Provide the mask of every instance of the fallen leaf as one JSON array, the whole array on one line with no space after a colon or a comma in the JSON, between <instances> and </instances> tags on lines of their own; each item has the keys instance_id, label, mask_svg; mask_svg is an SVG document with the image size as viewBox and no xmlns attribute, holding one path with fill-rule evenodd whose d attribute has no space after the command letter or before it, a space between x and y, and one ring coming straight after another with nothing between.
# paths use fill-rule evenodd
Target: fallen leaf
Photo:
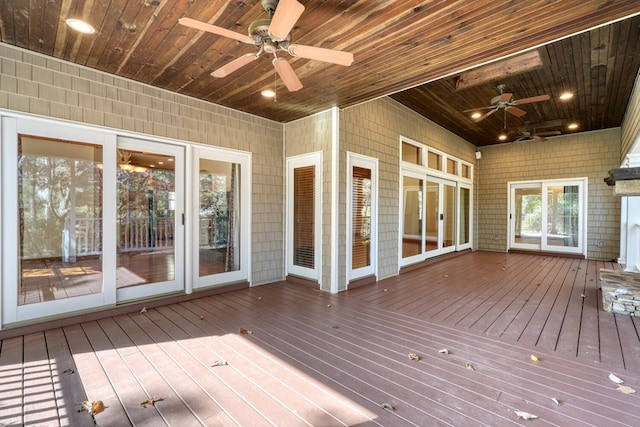
<instances>
[{"instance_id":1,"label":"fallen leaf","mask_svg":"<svg viewBox=\"0 0 640 427\"><path fill-rule=\"evenodd\" d=\"M521 418L527 420L536 419L539 417L536 415L525 412L519 411L514 411L518 418L519 419Z\"/></svg>"},{"instance_id":2,"label":"fallen leaf","mask_svg":"<svg viewBox=\"0 0 640 427\"><path fill-rule=\"evenodd\" d=\"M147 311L146 307L143 307L140 311L140 313L146 313Z\"/></svg>"},{"instance_id":3,"label":"fallen leaf","mask_svg":"<svg viewBox=\"0 0 640 427\"><path fill-rule=\"evenodd\" d=\"M391 404L387 403L382 403L380 406L382 407L380 408L393 410L395 409Z\"/></svg>"},{"instance_id":4,"label":"fallen leaf","mask_svg":"<svg viewBox=\"0 0 640 427\"><path fill-rule=\"evenodd\" d=\"M446 278L450 277L446 274L442 276L444 277L442 278Z\"/></svg>"},{"instance_id":5,"label":"fallen leaf","mask_svg":"<svg viewBox=\"0 0 640 427\"><path fill-rule=\"evenodd\" d=\"M535 355L532 354L530 357L533 362L539 362L539 358Z\"/></svg>"},{"instance_id":6,"label":"fallen leaf","mask_svg":"<svg viewBox=\"0 0 640 427\"><path fill-rule=\"evenodd\" d=\"M61 373L71 374L73 374L76 372L73 369L69 368L65 370Z\"/></svg>"},{"instance_id":7,"label":"fallen leaf","mask_svg":"<svg viewBox=\"0 0 640 427\"><path fill-rule=\"evenodd\" d=\"M332 326L333 329L339 329L340 327L336 325Z\"/></svg>"},{"instance_id":8,"label":"fallen leaf","mask_svg":"<svg viewBox=\"0 0 640 427\"><path fill-rule=\"evenodd\" d=\"M263 297L259 297L256 299L261 300L263 299Z\"/></svg>"},{"instance_id":9,"label":"fallen leaf","mask_svg":"<svg viewBox=\"0 0 640 427\"><path fill-rule=\"evenodd\" d=\"M467 370L468 369L474 371L475 371L475 369L473 365L469 362L467 362L465 366Z\"/></svg>"},{"instance_id":10,"label":"fallen leaf","mask_svg":"<svg viewBox=\"0 0 640 427\"><path fill-rule=\"evenodd\" d=\"M632 394L636 393L636 390L631 387L623 385L620 385L616 390L621 392L625 394Z\"/></svg>"},{"instance_id":11,"label":"fallen leaf","mask_svg":"<svg viewBox=\"0 0 640 427\"><path fill-rule=\"evenodd\" d=\"M556 405L560 406L560 401L556 398L555 397L551 399Z\"/></svg>"},{"instance_id":12,"label":"fallen leaf","mask_svg":"<svg viewBox=\"0 0 640 427\"><path fill-rule=\"evenodd\" d=\"M450 351L446 348L442 348L444 349L441 349L437 352L444 354L450 354Z\"/></svg>"},{"instance_id":13,"label":"fallen leaf","mask_svg":"<svg viewBox=\"0 0 640 427\"><path fill-rule=\"evenodd\" d=\"M386 292L389 290L386 288L382 291Z\"/></svg>"},{"instance_id":14,"label":"fallen leaf","mask_svg":"<svg viewBox=\"0 0 640 427\"><path fill-rule=\"evenodd\" d=\"M145 408L148 406L155 406L155 403L158 402L165 400L162 398L157 398L154 396L140 403L140 407L141 405L144 409Z\"/></svg>"},{"instance_id":15,"label":"fallen leaf","mask_svg":"<svg viewBox=\"0 0 640 427\"><path fill-rule=\"evenodd\" d=\"M105 407L102 401L98 400L99 401L82 401L80 409L77 411L80 412L86 411L90 414L96 414L104 411Z\"/></svg>"},{"instance_id":16,"label":"fallen leaf","mask_svg":"<svg viewBox=\"0 0 640 427\"><path fill-rule=\"evenodd\" d=\"M210 366L215 367L220 366L224 366L228 365L228 362L223 360L217 360Z\"/></svg>"},{"instance_id":17,"label":"fallen leaf","mask_svg":"<svg viewBox=\"0 0 640 427\"><path fill-rule=\"evenodd\" d=\"M610 380L617 384L623 384L624 382L623 380L612 373L610 373L608 377Z\"/></svg>"},{"instance_id":18,"label":"fallen leaf","mask_svg":"<svg viewBox=\"0 0 640 427\"><path fill-rule=\"evenodd\" d=\"M200 316L199 318L200 320L204 320L204 316Z\"/></svg>"},{"instance_id":19,"label":"fallen leaf","mask_svg":"<svg viewBox=\"0 0 640 427\"><path fill-rule=\"evenodd\" d=\"M328 306L330 309L331 305L332 304L327 304L327 308Z\"/></svg>"},{"instance_id":20,"label":"fallen leaf","mask_svg":"<svg viewBox=\"0 0 640 427\"><path fill-rule=\"evenodd\" d=\"M238 334L239 334L243 335L248 333L248 330L245 329L241 327L240 329L239 327Z\"/></svg>"},{"instance_id":21,"label":"fallen leaf","mask_svg":"<svg viewBox=\"0 0 640 427\"><path fill-rule=\"evenodd\" d=\"M416 361L420 360L420 356L414 353L408 353L408 357L412 360Z\"/></svg>"},{"instance_id":22,"label":"fallen leaf","mask_svg":"<svg viewBox=\"0 0 640 427\"><path fill-rule=\"evenodd\" d=\"M586 295L585 294L581 294L582 299L583 298L586 298Z\"/></svg>"}]
</instances>

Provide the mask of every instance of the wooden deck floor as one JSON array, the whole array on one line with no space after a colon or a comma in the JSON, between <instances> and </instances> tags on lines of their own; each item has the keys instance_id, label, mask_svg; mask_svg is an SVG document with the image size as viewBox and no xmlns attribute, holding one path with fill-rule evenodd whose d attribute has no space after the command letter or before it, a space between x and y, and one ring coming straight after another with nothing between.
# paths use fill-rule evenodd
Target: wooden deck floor
<instances>
[{"instance_id":1,"label":"wooden deck floor","mask_svg":"<svg viewBox=\"0 0 640 427\"><path fill-rule=\"evenodd\" d=\"M640 391L638 323L598 310L597 269L605 264L590 261L516 254L497 254L476 252L448 260L339 295L328 295L299 285L277 283L105 319L3 340L0 349L0 425L156 425L328 426L479 425L640 426L640 394L623 394L608 377L613 371L626 385ZM93 417L77 410L81 401L102 399L107 409ZM538 420L519 420L514 411L524 411L539 416ZM143 407L140 402L156 397L155 405ZM415 353L421 360L410 360L408 353Z\"/></svg>"}]
</instances>

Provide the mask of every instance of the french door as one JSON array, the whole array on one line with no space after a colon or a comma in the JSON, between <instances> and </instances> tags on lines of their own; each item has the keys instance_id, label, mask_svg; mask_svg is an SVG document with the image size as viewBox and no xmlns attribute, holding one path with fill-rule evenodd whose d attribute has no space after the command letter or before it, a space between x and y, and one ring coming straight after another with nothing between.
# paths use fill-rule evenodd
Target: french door
<instances>
[{"instance_id":1,"label":"french door","mask_svg":"<svg viewBox=\"0 0 640 427\"><path fill-rule=\"evenodd\" d=\"M443 179L431 177L427 177L426 182L425 207L425 232L426 236L424 250L428 257L453 252L456 247L456 224L457 220L456 209L456 183Z\"/></svg>"},{"instance_id":2,"label":"french door","mask_svg":"<svg viewBox=\"0 0 640 427\"><path fill-rule=\"evenodd\" d=\"M296 275L308 279L316 281L320 284L321 278L321 253L322 243L321 212L322 188L321 177L322 157L321 152L287 158L287 245L286 258L287 274Z\"/></svg>"},{"instance_id":3,"label":"french door","mask_svg":"<svg viewBox=\"0 0 640 427\"><path fill-rule=\"evenodd\" d=\"M460 190L457 183L448 180L406 171L403 175L402 213L401 252L401 265L406 265L423 260L430 257L447 253L470 246L470 186L463 186L464 190ZM455 232L463 221L467 222L461 225L465 231L461 233Z\"/></svg>"},{"instance_id":4,"label":"french door","mask_svg":"<svg viewBox=\"0 0 640 427\"><path fill-rule=\"evenodd\" d=\"M378 166L377 159L354 154L348 152L347 163L349 172L347 186L348 190L347 197L347 273L349 281L368 276L376 276L377 254L377 178Z\"/></svg>"},{"instance_id":5,"label":"french door","mask_svg":"<svg viewBox=\"0 0 640 427\"><path fill-rule=\"evenodd\" d=\"M519 249L582 254L584 250L585 232L584 222L585 214L585 179L572 179L559 181L546 181L519 183L510 183L510 211L509 215L510 223L510 248Z\"/></svg>"}]
</instances>

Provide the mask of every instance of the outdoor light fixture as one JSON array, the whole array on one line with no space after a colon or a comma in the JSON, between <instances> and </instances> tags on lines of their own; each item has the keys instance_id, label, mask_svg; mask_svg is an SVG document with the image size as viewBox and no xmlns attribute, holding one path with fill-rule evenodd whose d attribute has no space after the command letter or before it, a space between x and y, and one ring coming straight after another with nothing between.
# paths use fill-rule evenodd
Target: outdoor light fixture
<instances>
[{"instance_id":1,"label":"outdoor light fixture","mask_svg":"<svg viewBox=\"0 0 640 427\"><path fill-rule=\"evenodd\" d=\"M70 18L66 20L66 24L71 28L81 33L86 34L91 34L95 33L95 28L86 22L82 20L74 18Z\"/></svg>"},{"instance_id":2,"label":"outdoor light fixture","mask_svg":"<svg viewBox=\"0 0 640 427\"><path fill-rule=\"evenodd\" d=\"M569 92L565 92L560 95L559 99L565 101L570 99L574 97L573 93Z\"/></svg>"},{"instance_id":3,"label":"outdoor light fixture","mask_svg":"<svg viewBox=\"0 0 640 427\"><path fill-rule=\"evenodd\" d=\"M572 123L568 124L567 128L570 130L574 130L578 128L580 126L576 123Z\"/></svg>"},{"instance_id":4,"label":"outdoor light fixture","mask_svg":"<svg viewBox=\"0 0 640 427\"><path fill-rule=\"evenodd\" d=\"M274 90L270 89L266 89L261 92L262 97L263 96L269 98L274 98L276 94Z\"/></svg>"}]
</instances>

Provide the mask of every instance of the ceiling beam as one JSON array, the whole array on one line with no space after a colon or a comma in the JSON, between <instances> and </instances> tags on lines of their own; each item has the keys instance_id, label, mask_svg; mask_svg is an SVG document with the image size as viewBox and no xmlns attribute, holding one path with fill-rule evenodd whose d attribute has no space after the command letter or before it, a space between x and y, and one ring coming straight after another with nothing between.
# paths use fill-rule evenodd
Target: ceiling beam
<instances>
[{"instance_id":1,"label":"ceiling beam","mask_svg":"<svg viewBox=\"0 0 640 427\"><path fill-rule=\"evenodd\" d=\"M507 59L476 68L468 72L462 73L456 80L456 90L461 90L482 84L486 82L497 80L537 69L543 66L543 62L537 49Z\"/></svg>"}]
</instances>

